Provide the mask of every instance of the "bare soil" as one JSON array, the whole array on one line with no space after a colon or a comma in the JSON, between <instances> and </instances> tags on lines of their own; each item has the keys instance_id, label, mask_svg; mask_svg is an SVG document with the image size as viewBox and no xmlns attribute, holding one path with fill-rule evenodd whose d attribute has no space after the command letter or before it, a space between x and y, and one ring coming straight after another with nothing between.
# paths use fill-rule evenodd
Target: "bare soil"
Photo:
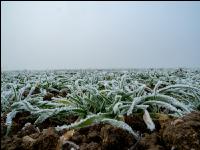
<instances>
[{"instance_id":1,"label":"bare soil","mask_svg":"<svg viewBox=\"0 0 200 150\"><path fill-rule=\"evenodd\" d=\"M194 112L190 114L189 114L184 117L180 119L176 119L172 121L165 123L162 129L160 132L161 137L168 148L174 147L172 148L177 149L182 149L189 150L193 149L195 150L200 149L200 112Z\"/></svg>"},{"instance_id":2,"label":"bare soil","mask_svg":"<svg viewBox=\"0 0 200 150\"><path fill-rule=\"evenodd\" d=\"M43 125L43 129L37 128L31 121L28 113L20 114L14 118L14 125L11 132L9 136L5 136L5 118L1 118L1 150L35 150L33 149L41 150L63 150L77 149L84 150L142 150L200 150L200 111L197 112L193 112L181 118L170 118L163 114L159 114L155 117L154 121L156 125L156 130L152 132L149 131L143 121L141 116L133 115L135 116L124 116L124 121L130 125L135 131L139 131L141 136L140 140L136 141L133 136L126 131L112 126L107 124L98 124L79 129L60 132L55 131L56 124L51 124L47 121ZM73 122L78 118L72 116L67 119L69 124Z\"/></svg>"}]
</instances>

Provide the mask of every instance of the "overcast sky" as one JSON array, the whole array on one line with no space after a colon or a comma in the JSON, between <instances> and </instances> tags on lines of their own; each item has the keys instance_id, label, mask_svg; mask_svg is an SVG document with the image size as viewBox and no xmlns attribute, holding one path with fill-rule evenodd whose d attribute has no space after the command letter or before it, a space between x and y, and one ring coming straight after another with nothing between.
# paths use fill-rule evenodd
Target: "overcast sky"
<instances>
[{"instance_id":1,"label":"overcast sky","mask_svg":"<svg viewBox=\"0 0 200 150\"><path fill-rule=\"evenodd\" d=\"M3 70L40 69L50 69L105 68L127 68L168 67L200 67L200 2L38 2L1 2L1 65Z\"/></svg>"}]
</instances>

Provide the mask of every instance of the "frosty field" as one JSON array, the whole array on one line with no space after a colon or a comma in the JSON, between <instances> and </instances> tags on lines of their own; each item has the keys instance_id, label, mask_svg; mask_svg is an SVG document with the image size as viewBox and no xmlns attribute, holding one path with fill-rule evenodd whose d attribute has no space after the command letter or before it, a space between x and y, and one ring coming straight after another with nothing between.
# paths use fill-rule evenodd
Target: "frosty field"
<instances>
[{"instance_id":1,"label":"frosty field","mask_svg":"<svg viewBox=\"0 0 200 150\"><path fill-rule=\"evenodd\" d=\"M54 149L58 150L63 149L77 149L86 150L101 149L105 150L110 149L120 150L135 149L139 150L150 149L156 150L161 149L165 150L200 149L200 69L138 69L116 70L63 70L41 71L1 71L1 149Z\"/></svg>"}]
</instances>

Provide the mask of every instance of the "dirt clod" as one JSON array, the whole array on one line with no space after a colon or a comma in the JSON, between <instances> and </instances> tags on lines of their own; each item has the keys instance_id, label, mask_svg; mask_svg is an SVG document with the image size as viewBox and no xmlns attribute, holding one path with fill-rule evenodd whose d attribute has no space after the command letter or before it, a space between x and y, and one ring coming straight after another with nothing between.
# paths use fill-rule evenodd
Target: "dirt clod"
<instances>
[{"instance_id":1,"label":"dirt clod","mask_svg":"<svg viewBox=\"0 0 200 150\"><path fill-rule=\"evenodd\" d=\"M181 118L169 118L160 114L155 123L158 128L154 131L150 132L146 128L146 126L141 118L136 116L125 116L125 120L134 130L138 131L141 135L140 140L136 141L132 135L126 131L108 124L102 124L102 123L74 130L64 131L59 133L55 131L55 128L49 126L56 126L56 121L52 124L43 124L44 126L40 133L37 128L31 123L27 123L27 118L29 114L23 113L21 115L16 115L13 121L14 124L13 127L14 128L9 136L3 135L1 139L1 150L15 150L19 149L24 150L35 150L33 149L41 150L46 149L51 150L58 148L64 150L72 149L89 150L114 150L112 149L119 150L168 150L172 149L177 150L189 150L193 149L195 150L200 149L200 112L193 112ZM1 118L1 125L5 125L5 118ZM73 121L74 116L71 116ZM72 119L66 119L69 121Z\"/></svg>"},{"instance_id":2,"label":"dirt clod","mask_svg":"<svg viewBox=\"0 0 200 150\"><path fill-rule=\"evenodd\" d=\"M60 96L65 97L66 97L69 92L70 91L66 88L62 89L61 89L59 93Z\"/></svg>"},{"instance_id":3,"label":"dirt clod","mask_svg":"<svg viewBox=\"0 0 200 150\"><path fill-rule=\"evenodd\" d=\"M9 137L5 136L1 141L1 149L4 150L14 150L18 149L25 150L36 150L34 149L41 150L47 149L50 150L54 150L56 147L57 146L59 137L55 131L54 128L49 128L45 130L44 129L42 133L36 133L29 135L28 135L21 137L17 136L19 135L15 135L11 137Z\"/></svg>"},{"instance_id":4,"label":"dirt clod","mask_svg":"<svg viewBox=\"0 0 200 150\"><path fill-rule=\"evenodd\" d=\"M45 96L44 95L43 100L47 100L48 102L48 100L52 100L52 97L54 97L54 94L47 92Z\"/></svg>"},{"instance_id":5,"label":"dirt clod","mask_svg":"<svg viewBox=\"0 0 200 150\"><path fill-rule=\"evenodd\" d=\"M117 149L123 150L127 149L135 142L136 142L133 136L126 131L123 130L119 128L114 127L110 125L104 124L99 124L88 127L87 127L77 130L71 138L70 140L76 143L77 144L79 144L81 150L86 150L100 149L105 150L114 149L119 150Z\"/></svg>"},{"instance_id":6,"label":"dirt clod","mask_svg":"<svg viewBox=\"0 0 200 150\"><path fill-rule=\"evenodd\" d=\"M164 126L160 133L164 142L165 142L167 147L173 147L177 149L182 149L186 150L193 149L200 149L200 112L194 112L187 115L181 119L177 120L170 121L164 124Z\"/></svg>"}]
</instances>

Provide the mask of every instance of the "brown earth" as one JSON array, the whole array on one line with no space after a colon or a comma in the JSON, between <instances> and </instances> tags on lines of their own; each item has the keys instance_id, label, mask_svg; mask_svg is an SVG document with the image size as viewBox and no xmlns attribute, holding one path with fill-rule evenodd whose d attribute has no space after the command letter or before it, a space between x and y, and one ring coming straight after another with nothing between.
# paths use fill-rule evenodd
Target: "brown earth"
<instances>
[{"instance_id":1,"label":"brown earth","mask_svg":"<svg viewBox=\"0 0 200 150\"><path fill-rule=\"evenodd\" d=\"M54 128L46 125L46 129L39 131L35 126L30 123L22 126L21 130L18 129L18 132L12 132L10 136L3 136L1 139L1 150L15 150L19 149L24 150L30 149L31 150L36 149L40 150L45 149L67 150L72 148L76 149L85 150L95 150L93 149L102 150L144 150L172 150L170 149L179 150L196 150L200 149L200 112L193 112L179 119L175 118L170 118L162 114L157 116L154 121L156 125L157 129L155 131L151 132L146 129L146 125L142 121L141 117L135 116L124 117L125 122L129 124L135 131L139 131L141 135L140 140L136 141L133 136L126 131L112 126L107 124L98 124L75 130L65 131L57 133ZM23 119L23 114L21 119L19 116L16 122ZM5 121L2 118L1 127Z\"/></svg>"},{"instance_id":2,"label":"brown earth","mask_svg":"<svg viewBox=\"0 0 200 150\"><path fill-rule=\"evenodd\" d=\"M24 150L44 150L44 149L48 150L52 150L56 149L56 148L58 141L59 137L54 130L54 128L49 128L45 130L42 131L44 132L39 132L32 134L23 136L22 138L17 135L15 135L11 137L6 137L6 136L1 139L1 149L4 150L15 150L19 149Z\"/></svg>"},{"instance_id":3,"label":"brown earth","mask_svg":"<svg viewBox=\"0 0 200 150\"><path fill-rule=\"evenodd\" d=\"M113 149L118 150L125 150L132 146L136 141L133 136L126 131L123 130L106 124L98 124L96 125L95 125L79 129L74 134L69 140L79 145L81 150L91 150L96 149L109 150Z\"/></svg>"},{"instance_id":4,"label":"brown earth","mask_svg":"<svg viewBox=\"0 0 200 150\"><path fill-rule=\"evenodd\" d=\"M27 123L35 124L34 123L36 119L31 118L30 113L28 112L20 112L16 114L16 115L13 119L12 126L9 135L20 134L21 134L21 130L24 126ZM44 122L37 126L39 130L47 129L49 127L55 127L59 125L67 124L67 125L72 123L76 121L79 118L76 116L67 116L67 117L62 119L62 122L55 119L53 119L47 118ZM5 124L6 119L6 115L5 114L2 118L1 116L1 136L4 136L6 134L6 130L7 126Z\"/></svg>"},{"instance_id":5,"label":"brown earth","mask_svg":"<svg viewBox=\"0 0 200 150\"><path fill-rule=\"evenodd\" d=\"M195 150L199 150L200 148L200 112L198 111L199 112L194 112L187 115L180 119L176 119L172 121L170 121L164 124L163 128L160 131L161 138L162 138L164 143L166 143L166 146L169 148L173 147L174 149L178 149L191 150L191 149Z\"/></svg>"},{"instance_id":6,"label":"brown earth","mask_svg":"<svg viewBox=\"0 0 200 150\"><path fill-rule=\"evenodd\" d=\"M65 88L61 89L60 91L56 89L48 89L46 95L44 95L43 100L51 101L53 97L59 97L57 96L66 97L69 92L70 92L69 89Z\"/></svg>"}]
</instances>

